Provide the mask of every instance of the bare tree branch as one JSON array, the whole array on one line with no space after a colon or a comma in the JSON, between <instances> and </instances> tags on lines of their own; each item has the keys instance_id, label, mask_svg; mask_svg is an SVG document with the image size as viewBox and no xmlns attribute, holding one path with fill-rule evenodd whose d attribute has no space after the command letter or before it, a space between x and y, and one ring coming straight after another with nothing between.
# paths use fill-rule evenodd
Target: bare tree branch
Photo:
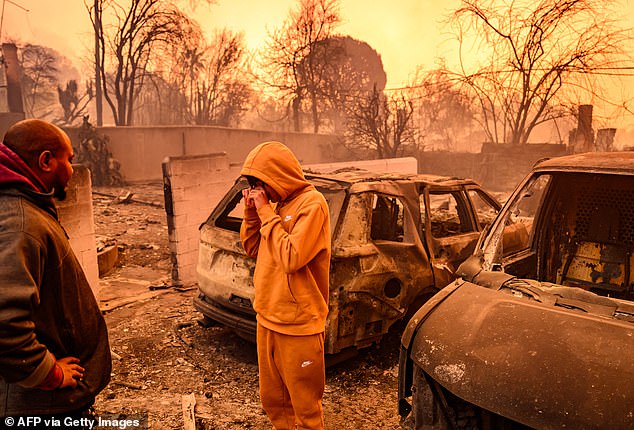
<instances>
[{"instance_id":1,"label":"bare tree branch","mask_svg":"<svg viewBox=\"0 0 634 430\"><path fill-rule=\"evenodd\" d=\"M412 102L403 94L396 94L389 98L375 88L365 97L358 99L355 107L351 112L345 137L346 145L350 148L369 148L376 151L378 158L389 158L401 155L406 145L416 145L416 133L412 121L414 110Z\"/></svg>"},{"instance_id":2,"label":"bare tree branch","mask_svg":"<svg viewBox=\"0 0 634 430\"><path fill-rule=\"evenodd\" d=\"M180 43L185 32L184 28L190 24L190 20L173 4L165 0L132 0L124 6L113 0L98 0L97 5L100 17L109 12L109 18L105 17L97 23L94 22L93 5L86 5L95 29L99 44L101 65L100 72L104 97L111 109L117 125L131 125L139 92L142 88L154 56L168 45ZM113 27L107 26L103 22L114 22Z\"/></svg>"},{"instance_id":3,"label":"bare tree branch","mask_svg":"<svg viewBox=\"0 0 634 430\"><path fill-rule=\"evenodd\" d=\"M616 3L612 0L560 0L514 1L503 5L493 0L462 0L462 5L454 14L452 19L462 46L468 34L476 39L478 50L483 54L478 57L490 59L478 66L475 72L468 72L463 59L461 75L463 82L480 102L481 120L491 141L526 144L536 125L561 118L564 110L558 106L565 105L569 87L579 81L579 74L616 64L624 59L621 45L628 37L626 32L618 27L609 12L609 7ZM601 90L596 87L585 87L590 94Z\"/></svg>"},{"instance_id":4,"label":"bare tree branch","mask_svg":"<svg viewBox=\"0 0 634 430\"><path fill-rule=\"evenodd\" d=\"M266 73L260 77L267 85L276 89L292 106L294 125L295 132L301 130L301 115L307 103L315 133L319 131L320 124L318 104L319 89L321 81L320 64L316 57L313 53L319 43L333 36L335 27L340 23L338 7L338 0L300 0L298 8L291 11L288 18L280 28L270 33L267 45L262 56L261 67Z\"/></svg>"}]
</instances>

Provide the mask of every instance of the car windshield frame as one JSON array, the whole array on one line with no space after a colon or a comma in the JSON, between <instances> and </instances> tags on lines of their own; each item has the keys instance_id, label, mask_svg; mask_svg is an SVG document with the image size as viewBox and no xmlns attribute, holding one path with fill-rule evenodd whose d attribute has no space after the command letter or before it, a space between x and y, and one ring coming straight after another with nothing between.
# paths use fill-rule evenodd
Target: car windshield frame
<instances>
[{"instance_id":1,"label":"car windshield frame","mask_svg":"<svg viewBox=\"0 0 634 430\"><path fill-rule=\"evenodd\" d=\"M505 228L508 224L509 219L517 209L525 194L542 176L552 174L552 172L546 171L537 171L528 176L515 190L503 206L491 225L483 230L477 244L475 249L481 253L483 257L482 266L483 270L493 270L497 267L499 267L504 259L503 248L501 245L504 235ZM541 198L548 194L548 190L545 190ZM539 213L536 212L535 219L538 219ZM530 243L533 239L531 231ZM539 206L541 212L541 203ZM547 187L550 188L550 183Z\"/></svg>"}]
</instances>

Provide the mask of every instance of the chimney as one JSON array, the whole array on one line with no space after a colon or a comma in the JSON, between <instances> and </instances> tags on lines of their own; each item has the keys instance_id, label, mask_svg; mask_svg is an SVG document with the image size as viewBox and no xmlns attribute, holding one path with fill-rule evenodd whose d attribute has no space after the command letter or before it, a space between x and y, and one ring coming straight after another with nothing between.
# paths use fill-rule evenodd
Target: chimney
<instances>
[{"instance_id":1,"label":"chimney","mask_svg":"<svg viewBox=\"0 0 634 430\"><path fill-rule=\"evenodd\" d=\"M9 112L18 113L24 113L20 76L21 76L17 55L17 48L15 44L11 43L2 43L2 53L4 62L7 86L7 99Z\"/></svg>"}]
</instances>

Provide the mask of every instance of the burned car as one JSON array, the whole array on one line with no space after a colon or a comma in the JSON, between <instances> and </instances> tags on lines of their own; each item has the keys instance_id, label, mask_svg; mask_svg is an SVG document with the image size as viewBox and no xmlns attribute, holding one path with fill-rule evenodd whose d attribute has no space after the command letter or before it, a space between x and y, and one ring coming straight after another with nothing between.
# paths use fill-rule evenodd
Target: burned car
<instances>
[{"instance_id":1,"label":"burned car","mask_svg":"<svg viewBox=\"0 0 634 430\"><path fill-rule=\"evenodd\" d=\"M403 334L399 364L399 410L404 428L442 429L447 428L591 428L634 429L634 271L634 153L590 153L568 156L539 162L511 196L496 219L479 240L473 255L459 267L457 279L424 304L411 319ZM513 232L514 243L507 241L505 233Z\"/></svg>"},{"instance_id":2,"label":"burned car","mask_svg":"<svg viewBox=\"0 0 634 430\"><path fill-rule=\"evenodd\" d=\"M377 174L355 168L331 174L306 174L306 178L324 195L329 205L332 235L332 253L330 269L329 313L325 333L325 353L334 354L344 350L355 351L379 341L393 323L403 317L412 306L416 309L442 286L455 279L454 270L472 251L483 227L492 221L500 207L496 200L473 181L427 175ZM194 301L194 306L208 318L232 328L244 337L255 339L256 321L252 305L254 290L252 280L256 260L247 257L241 244L239 232L243 214L242 189L248 185L239 178L200 228L199 258L197 268L199 295Z\"/></svg>"}]
</instances>

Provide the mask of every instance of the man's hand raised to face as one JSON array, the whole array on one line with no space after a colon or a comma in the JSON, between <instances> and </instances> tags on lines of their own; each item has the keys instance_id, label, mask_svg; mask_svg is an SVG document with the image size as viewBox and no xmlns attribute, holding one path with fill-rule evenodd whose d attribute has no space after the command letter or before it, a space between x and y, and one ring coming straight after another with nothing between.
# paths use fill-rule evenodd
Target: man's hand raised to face
<instances>
[{"instance_id":1,"label":"man's hand raised to face","mask_svg":"<svg viewBox=\"0 0 634 430\"><path fill-rule=\"evenodd\" d=\"M263 187L258 185L257 187L250 189L248 195L247 200L251 199L256 208L259 209L270 202L266 192Z\"/></svg>"},{"instance_id":2,"label":"man's hand raised to face","mask_svg":"<svg viewBox=\"0 0 634 430\"><path fill-rule=\"evenodd\" d=\"M256 207L254 205L253 199L249 196L250 192L250 189L243 189L242 192L243 198L245 202L245 206L248 208Z\"/></svg>"}]
</instances>

